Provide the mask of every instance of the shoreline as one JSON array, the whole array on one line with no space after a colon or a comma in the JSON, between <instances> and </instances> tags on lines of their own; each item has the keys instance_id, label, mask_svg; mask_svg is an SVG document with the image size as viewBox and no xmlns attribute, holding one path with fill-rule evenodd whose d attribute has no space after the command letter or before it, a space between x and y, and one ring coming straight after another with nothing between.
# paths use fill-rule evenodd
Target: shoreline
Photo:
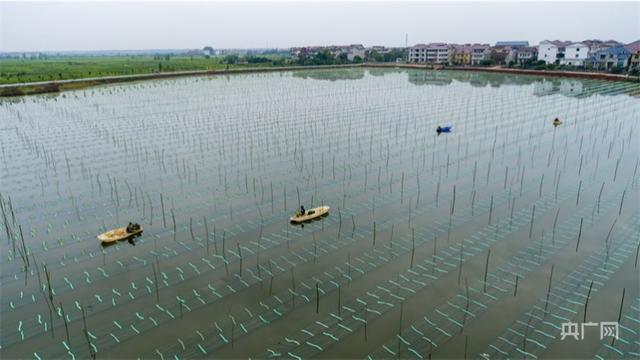
<instances>
[{"instance_id":1,"label":"shoreline","mask_svg":"<svg viewBox=\"0 0 640 360\"><path fill-rule=\"evenodd\" d=\"M395 68L455 71L470 71L524 75L593 79L598 80L639 82L640 78L619 74L567 71L557 71L522 69L494 67L490 68L484 67L462 67L458 66L450 67L427 65L388 63L366 63L362 64L329 65L307 66L290 66L262 68L243 68L220 70L200 70L116 76L92 78L72 79L53 81L0 85L0 97L11 97L51 93L80 89L100 85L159 79L173 78L193 76L209 76L231 74L277 72L300 70L313 70L351 68Z\"/></svg>"},{"instance_id":2,"label":"shoreline","mask_svg":"<svg viewBox=\"0 0 640 360\"><path fill-rule=\"evenodd\" d=\"M363 66L360 64L348 64L344 65L297 66L241 68L218 70L200 70L158 73L127 75L92 78L72 79L40 82L9 84L4 84L0 85L0 97L11 97L51 93L80 89L100 85L122 83L147 80L162 79L196 76L207 76L250 73L279 72L308 69L312 70L327 69L354 68Z\"/></svg>"},{"instance_id":3,"label":"shoreline","mask_svg":"<svg viewBox=\"0 0 640 360\"><path fill-rule=\"evenodd\" d=\"M387 67L392 68L423 69L430 70L461 71L503 73L522 75L545 76L572 78L582 78L602 80L613 81L622 81L639 82L640 78L622 74L616 74L592 72L569 71L553 70L539 70L511 68L493 67L452 66L445 67L436 65L398 64L365 64L364 67L385 68Z\"/></svg>"}]
</instances>

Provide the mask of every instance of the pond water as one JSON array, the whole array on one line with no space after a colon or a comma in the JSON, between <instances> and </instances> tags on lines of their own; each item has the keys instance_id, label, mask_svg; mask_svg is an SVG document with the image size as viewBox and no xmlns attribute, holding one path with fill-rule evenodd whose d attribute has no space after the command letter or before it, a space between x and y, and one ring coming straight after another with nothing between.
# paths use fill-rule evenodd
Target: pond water
<instances>
[{"instance_id":1,"label":"pond water","mask_svg":"<svg viewBox=\"0 0 640 360\"><path fill-rule=\"evenodd\" d=\"M2 251L0 283L0 355L4 358L345 358L627 358L640 356L638 252L640 245L638 190L640 84L465 72L352 68L171 79L106 86L49 95L0 100ZM134 221L145 229L137 238L103 247L96 235ZM329 214L299 227L288 222L299 207L331 206ZM601 338L597 324L607 321L619 322L619 339ZM568 323L591 323L578 338L560 336ZM438 135L435 128L449 124L453 132ZM553 127L556 116L563 124Z\"/></svg>"}]
</instances>

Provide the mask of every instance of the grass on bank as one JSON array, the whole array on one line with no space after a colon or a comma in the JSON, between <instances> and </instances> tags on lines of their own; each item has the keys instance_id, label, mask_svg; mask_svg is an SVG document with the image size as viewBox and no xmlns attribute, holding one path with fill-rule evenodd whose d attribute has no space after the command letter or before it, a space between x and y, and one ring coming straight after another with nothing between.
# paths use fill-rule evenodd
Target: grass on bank
<instances>
[{"instance_id":1,"label":"grass on bank","mask_svg":"<svg viewBox=\"0 0 640 360\"><path fill-rule=\"evenodd\" d=\"M84 57L54 57L43 59L0 59L0 84L8 84L77 79L112 76L147 74L165 72L200 70L213 70L229 68L272 66L274 62L245 63L227 64L223 57L215 57L207 58L199 56L123 56Z\"/></svg>"}]
</instances>

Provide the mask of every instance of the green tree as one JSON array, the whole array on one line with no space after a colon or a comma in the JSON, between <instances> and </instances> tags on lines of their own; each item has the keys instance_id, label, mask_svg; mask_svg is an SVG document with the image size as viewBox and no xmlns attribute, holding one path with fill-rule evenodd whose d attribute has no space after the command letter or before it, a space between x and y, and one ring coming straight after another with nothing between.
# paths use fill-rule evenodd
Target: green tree
<instances>
[{"instance_id":1,"label":"green tree","mask_svg":"<svg viewBox=\"0 0 640 360\"><path fill-rule=\"evenodd\" d=\"M379 53L375 50L368 51L365 57L367 61L380 62L384 61L384 56Z\"/></svg>"},{"instance_id":2,"label":"green tree","mask_svg":"<svg viewBox=\"0 0 640 360\"><path fill-rule=\"evenodd\" d=\"M336 63L339 64L346 64L349 62L348 58L348 54L346 53L341 53L337 56L336 61Z\"/></svg>"},{"instance_id":3,"label":"green tree","mask_svg":"<svg viewBox=\"0 0 640 360\"><path fill-rule=\"evenodd\" d=\"M383 61L386 62L395 62L397 58L404 59L407 57L407 53L406 49L392 49L392 50L384 54L383 55Z\"/></svg>"},{"instance_id":4,"label":"green tree","mask_svg":"<svg viewBox=\"0 0 640 360\"><path fill-rule=\"evenodd\" d=\"M239 59L238 55L232 54L228 55L227 54L224 58L224 62L227 64L235 64L237 63Z\"/></svg>"},{"instance_id":5,"label":"green tree","mask_svg":"<svg viewBox=\"0 0 640 360\"><path fill-rule=\"evenodd\" d=\"M314 55L315 62L314 60L314 65L330 65L335 64L335 56L330 50L326 49L318 53L315 57Z\"/></svg>"}]
</instances>

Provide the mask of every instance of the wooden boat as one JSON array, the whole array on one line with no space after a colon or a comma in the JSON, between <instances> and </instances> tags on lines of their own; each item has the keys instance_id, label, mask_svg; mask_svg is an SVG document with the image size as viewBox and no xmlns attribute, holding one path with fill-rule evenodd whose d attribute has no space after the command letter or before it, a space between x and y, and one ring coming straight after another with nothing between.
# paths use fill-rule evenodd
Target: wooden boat
<instances>
[{"instance_id":1,"label":"wooden boat","mask_svg":"<svg viewBox=\"0 0 640 360\"><path fill-rule=\"evenodd\" d=\"M299 224L308 221L322 216L328 213L330 208L329 206L321 206L317 207L307 210L303 215L299 213L289 219L293 223Z\"/></svg>"},{"instance_id":2,"label":"wooden boat","mask_svg":"<svg viewBox=\"0 0 640 360\"><path fill-rule=\"evenodd\" d=\"M130 238L130 237L141 234L143 231L142 227L130 233L126 232L126 227L121 227L108 231L97 236L98 240L99 240L103 243L110 243Z\"/></svg>"}]
</instances>

